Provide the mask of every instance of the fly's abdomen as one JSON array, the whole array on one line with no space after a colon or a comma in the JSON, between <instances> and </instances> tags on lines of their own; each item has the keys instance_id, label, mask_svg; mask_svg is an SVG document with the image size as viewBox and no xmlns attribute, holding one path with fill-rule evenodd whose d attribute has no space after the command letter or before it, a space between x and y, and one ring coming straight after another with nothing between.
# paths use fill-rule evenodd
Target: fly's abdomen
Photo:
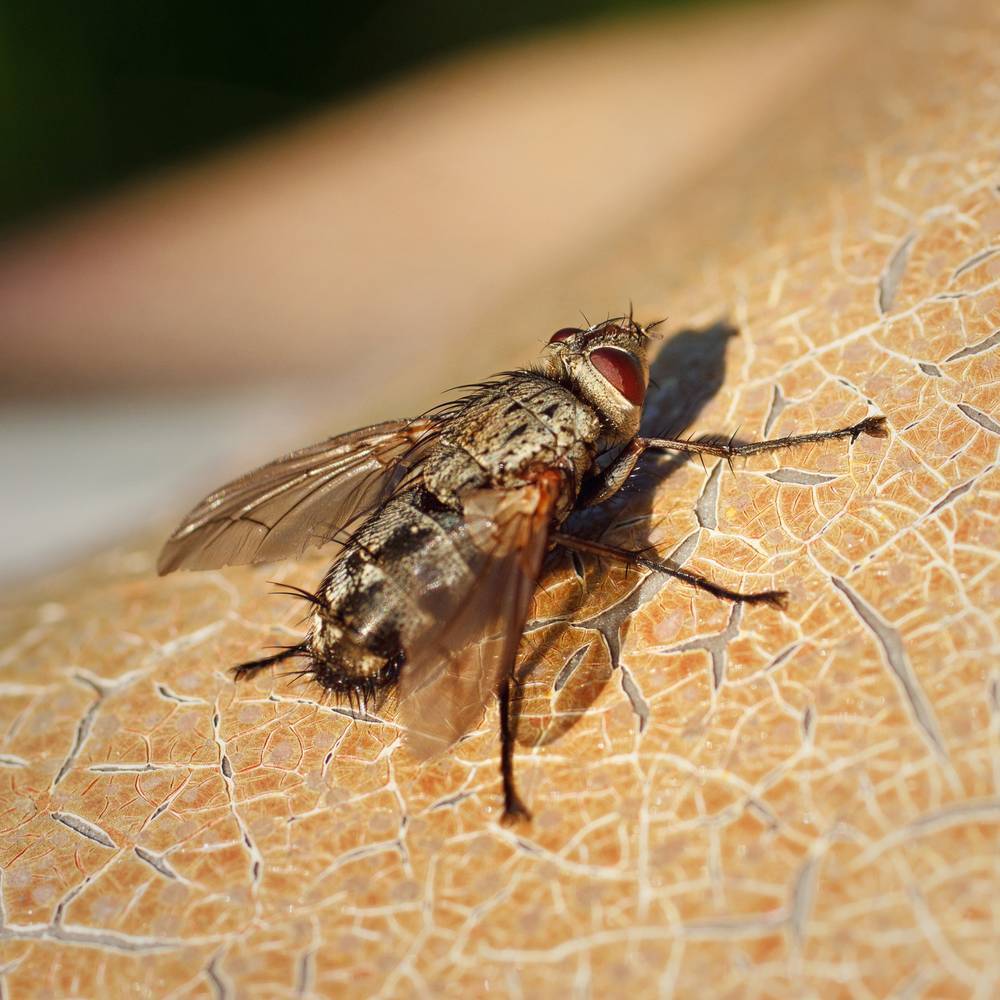
<instances>
[{"instance_id":1,"label":"fly's abdomen","mask_svg":"<svg viewBox=\"0 0 1000 1000\"><path fill-rule=\"evenodd\" d=\"M448 620L473 582L477 552L466 530L461 512L444 506L420 486L393 497L363 525L329 571L321 587L308 642L316 680L330 690L367 696L395 683L408 651Z\"/></svg>"}]
</instances>

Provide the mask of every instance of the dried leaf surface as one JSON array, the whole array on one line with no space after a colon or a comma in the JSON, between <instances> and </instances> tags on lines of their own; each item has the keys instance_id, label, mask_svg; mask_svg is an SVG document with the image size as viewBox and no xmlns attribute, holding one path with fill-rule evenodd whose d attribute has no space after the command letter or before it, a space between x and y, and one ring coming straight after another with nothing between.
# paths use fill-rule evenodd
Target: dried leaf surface
<instances>
[{"instance_id":1,"label":"dried leaf surface","mask_svg":"<svg viewBox=\"0 0 1000 1000\"><path fill-rule=\"evenodd\" d=\"M11 611L0 676L0 968L5 994L227 996L590 994L995 996L1000 968L1000 670L998 666L1000 509L1000 195L997 172L998 26L989 4L895 6L818 92L805 95L737 158L565 275L566 294L605 307L625 293L672 316L649 423L752 437L816 431L884 412L893 433L736 464L660 461L648 488L616 501L610 538L653 544L728 585L789 588L790 612L729 606L674 584L566 558L552 565L524 643L517 768L536 817L530 829L501 828L495 709L476 736L430 766L408 758L393 723L314 703L309 690L270 677L236 688L225 668L295 629L277 626L265 569L154 578L151 552L83 571L61 597ZM284 575L308 585L323 568L315 560Z\"/></svg>"}]
</instances>

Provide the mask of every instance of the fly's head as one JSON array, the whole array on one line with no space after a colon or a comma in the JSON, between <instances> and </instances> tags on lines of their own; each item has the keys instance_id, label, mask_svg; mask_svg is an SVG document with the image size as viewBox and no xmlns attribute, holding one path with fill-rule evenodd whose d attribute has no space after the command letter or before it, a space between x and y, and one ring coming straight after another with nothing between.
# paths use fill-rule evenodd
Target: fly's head
<instances>
[{"instance_id":1,"label":"fly's head","mask_svg":"<svg viewBox=\"0 0 1000 1000\"><path fill-rule=\"evenodd\" d=\"M544 372L568 385L574 392L596 409L608 428L611 441L628 441L638 432L642 407L649 379L648 348L650 337L648 330L628 317L619 317L584 329L564 328L553 334L546 347L542 362Z\"/></svg>"}]
</instances>

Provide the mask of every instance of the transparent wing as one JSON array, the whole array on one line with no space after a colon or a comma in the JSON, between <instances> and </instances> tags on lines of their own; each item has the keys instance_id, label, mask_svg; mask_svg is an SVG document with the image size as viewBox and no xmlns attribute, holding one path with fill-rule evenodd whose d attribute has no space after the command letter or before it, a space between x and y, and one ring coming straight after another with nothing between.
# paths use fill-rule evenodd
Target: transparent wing
<instances>
[{"instance_id":1,"label":"transparent wing","mask_svg":"<svg viewBox=\"0 0 1000 1000\"><path fill-rule=\"evenodd\" d=\"M178 569L207 569L294 557L310 546L330 542L336 531L382 499L434 438L440 422L432 418L384 422L344 434L294 452L230 482L201 501L168 539L159 557L158 572L162 575Z\"/></svg>"},{"instance_id":2,"label":"transparent wing","mask_svg":"<svg viewBox=\"0 0 1000 1000\"><path fill-rule=\"evenodd\" d=\"M478 724L504 676L512 672L521 636L547 545L554 504L559 495L561 476L557 473L544 473L537 482L518 489L477 491L464 504L466 526L480 554L470 587L455 611L415 650L408 650L399 685L399 717L406 730L406 743L419 757L431 757L441 753Z\"/></svg>"}]
</instances>

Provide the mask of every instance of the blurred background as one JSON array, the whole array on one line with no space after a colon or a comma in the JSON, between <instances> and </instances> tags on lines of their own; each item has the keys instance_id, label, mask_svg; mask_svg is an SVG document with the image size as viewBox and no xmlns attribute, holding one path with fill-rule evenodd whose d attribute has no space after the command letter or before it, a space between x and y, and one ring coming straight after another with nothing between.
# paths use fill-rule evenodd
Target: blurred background
<instances>
[{"instance_id":1,"label":"blurred background","mask_svg":"<svg viewBox=\"0 0 1000 1000\"><path fill-rule=\"evenodd\" d=\"M538 0L474 5L457 0L383 0L361 5L109 0L10 0L0 8L0 458L5 472L0 507L0 586L36 576L132 532L168 529L205 489L294 445L383 417L412 413L435 401L441 389L531 357L552 329L575 321L581 309L605 314L626 309L630 288L614 302L595 302L554 278L537 314L510 325L522 289L558 275L720 157L734 155L770 110L835 54L850 3L651 0ZM662 302L636 302L640 314L657 312Z\"/></svg>"},{"instance_id":2,"label":"blurred background","mask_svg":"<svg viewBox=\"0 0 1000 1000\"><path fill-rule=\"evenodd\" d=\"M547 29L672 8L711 6L694 0L515 0L491 4L472 4L458 0L379 0L363 4L341 4L304 0L282 7L260 2L207 4L190 0L148 0L138 5L115 0L12 2L0 14L4 74L0 110L5 119L0 219L6 226L103 191L108 187L302 116L462 51L498 41L528 37Z\"/></svg>"}]
</instances>

